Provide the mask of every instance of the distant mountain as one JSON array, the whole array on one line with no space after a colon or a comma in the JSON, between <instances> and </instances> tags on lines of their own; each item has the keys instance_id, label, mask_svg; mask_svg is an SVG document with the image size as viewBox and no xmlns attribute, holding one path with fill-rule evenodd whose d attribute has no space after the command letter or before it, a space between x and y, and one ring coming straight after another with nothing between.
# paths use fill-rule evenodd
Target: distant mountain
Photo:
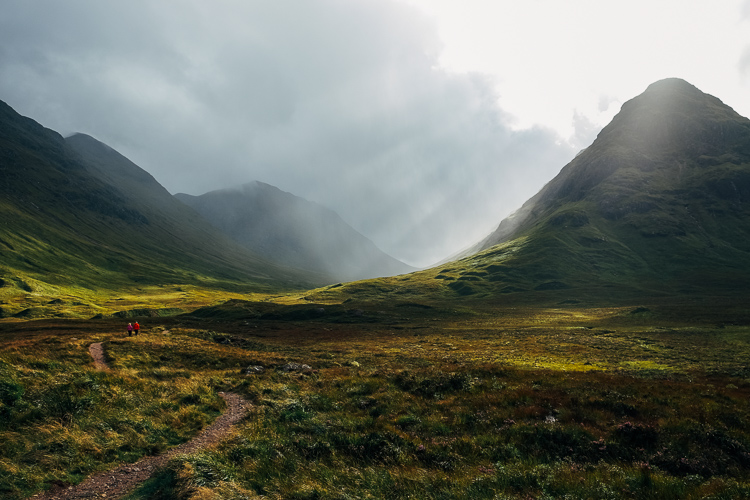
<instances>
[{"instance_id":1,"label":"distant mountain","mask_svg":"<svg viewBox=\"0 0 750 500\"><path fill-rule=\"evenodd\" d=\"M702 293L707 291L740 292L747 294L750 277L750 122L720 101L680 79L669 79L653 83L643 94L625 103L617 116L601 132L593 144L562 169L560 174L511 216L501 222L496 231L467 253L466 263L472 263L472 276L454 275L453 288L465 294L479 293L491 281L493 290L502 292L586 289L603 294L616 290L631 290L635 293Z\"/></svg>"},{"instance_id":2,"label":"distant mountain","mask_svg":"<svg viewBox=\"0 0 750 500\"><path fill-rule=\"evenodd\" d=\"M26 278L57 285L110 289L135 284L192 283L216 286L299 287L321 282L321 277L272 264L232 242L188 207L176 200L147 173L112 149L88 136L76 135L66 140L56 133L17 113L5 103L0 102L0 278L0 285L27 289Z\"/></svg>"},{"instance_id":3,"label":"distant mountain","mask_svg":"<svg viewBox=\"0 0 750 500\"><path fill-rule=\"evenodd\" d=\"M266 258L281 264L322 273L337 281L346 281L407 273L415 269L389 256L377 248L374 243L348 225L332 210L260 182L252 182L235 189L216 190L199 196L180 194L174 196L193 208L215 226L238 243Z\"/></svg>"}]
</instances>

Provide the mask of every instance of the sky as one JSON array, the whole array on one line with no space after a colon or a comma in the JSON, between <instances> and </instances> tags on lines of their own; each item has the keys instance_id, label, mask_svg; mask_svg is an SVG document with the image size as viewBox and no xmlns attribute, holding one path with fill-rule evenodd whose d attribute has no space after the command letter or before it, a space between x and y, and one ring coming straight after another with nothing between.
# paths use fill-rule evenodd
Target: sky
<instances>
[{"instance_id":1,"label":"sky","mask_svg":"<svg viewBox=\"0 0 750 500\"><path fill-rule=\"evenodd\" d=\"M431 265L479 241L558 173L582 149L588 146L624 103L661 78L678 77L719 98L744 116L750 116L750 0L211 0L127 0L4 0L0 21L0 98L19 112L64 135L84 132L111 146L153 175L171 193L199 194L259 180L332 209L385 252L415 267Z\"/></svg>"}]
</instances>

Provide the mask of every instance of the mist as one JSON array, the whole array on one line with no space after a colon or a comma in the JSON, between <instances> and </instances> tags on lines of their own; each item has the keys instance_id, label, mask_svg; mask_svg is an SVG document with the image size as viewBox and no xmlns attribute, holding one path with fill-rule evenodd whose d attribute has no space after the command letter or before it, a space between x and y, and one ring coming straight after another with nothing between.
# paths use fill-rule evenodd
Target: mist
<instances>
[{"instance_id":1,"label":"mist","mask_svg":"<svg viewBox=\"0 0 750 500\"><path fill-rule=\"evenodd\" d=\"M482 239L505 217L548 182L581 148L589 144L598 130L583 128L572 144L545 128L515 129L515 118L498 105L497 81L479 73L449 73L437 63L443 48L432 21L413 8L399 2L379 0L322 0L185 2L178 4L141 1L103 3L91 0L63 2L50 1L6 2L0 25L0 98L20 112L63 134L85 132L116 149L150 173L172 193L201 194L258 180L331 209L386 253L419 268L436 262ZM496 47L500 51L520 48Z\"/></svg>"}]
</instances>

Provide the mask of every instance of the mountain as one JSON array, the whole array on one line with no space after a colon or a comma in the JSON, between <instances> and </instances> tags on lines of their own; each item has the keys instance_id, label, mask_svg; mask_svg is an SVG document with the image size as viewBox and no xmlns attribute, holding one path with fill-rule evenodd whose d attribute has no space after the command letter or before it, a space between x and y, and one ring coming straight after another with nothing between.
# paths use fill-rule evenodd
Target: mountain
<instances>
[{"instance_id":1,"label":"mountain","mask_svg":"<svg viewBox=\"0 0 750 500\"><path fill-rule=\"evenodd\" d=\"M232 242L188 207L176 200L147 173L112 149L88 136L76 135L68 139L17 113L5 103L0 102L0 266L0 285L31 291L30 280L57 286L80 286L96 289L111 289L138 284L190 283L212 286L268 287L299 287L321 282L320 277L272 264Z\"/></svg>"},{"instance_id":2,"label":"mountain","mask_svg":"<svg viewBox=\"0 0 750 500\"><path fill-rule=\"evenodd\" d=\"M374 243L359 233L343 221L340 216L331 210L261 182L252 182L235 189L216 190L199 196L180 194L174 196L193 208L214 225L238 243L266 258L281 264L325 274L335 281L346 281L407 273L415 269L389 256L377 248Z\"/></svg>"},{"instance_id":3,"label":"mountain","mask_svg":"<svg viewBox=\"0 0 750 500\"><path fill-rule=\"evenodd\" d=\"M627 102L588 148L566 165L561 172L481 242L460 258L399 279L382 280L320 290L308 295L315 300L455 301L457 296L492 304L525 303L614 304L656 300L710 300L717 304L747 302L750 279L750 122L720 101L680 79L666 79L650 85L644 93Z\"/></svg>"},{"instance_id":4,"label":"mountain","mask_svg":"<svg viewBox=\"0 0 750 500\"><path fill-rule=\"evenodd\" d=\"M563 168L559 174L515 213L501 222L497 229L469 252L473 261L483 258L485 277L506 285L504 291L584 288L627 289L648 293L700 293L707 290L745 291L750 273L750 120L681 79L667 79L651 84L643 94L625 103L611 122L601 131L594 143ZM468 282L466 293L473 289Z\"/></svg>"}]
</instances>

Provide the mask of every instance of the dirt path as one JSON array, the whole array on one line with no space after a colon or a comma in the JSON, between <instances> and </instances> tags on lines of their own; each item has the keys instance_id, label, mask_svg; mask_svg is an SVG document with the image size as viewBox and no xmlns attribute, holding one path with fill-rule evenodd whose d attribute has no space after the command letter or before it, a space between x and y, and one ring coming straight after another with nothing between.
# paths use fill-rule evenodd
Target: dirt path
<instances>
[{"instance_id":1,"label":"dirt path","mask_svg":"<svg viewBox=\"0 0 750 500\"><path fill-rule=\"evenodd\" d=\"M95 367L99 370L109 370L105 357L102 343L94 343L89 346L89 351L93 359Z\"/></svg>"},{"instance_id":2,"label":"dirt path","mask_svg":"<svg viewBox=\"0 0 750 500\"><path fill-rule=\"evenodd\" d=\"M146 457L135 463L122 465L113 470L100 473L90 477L78 485L69 487L54 486L50 491L36 495L30 498L41 500L61 500L91 498L100 498L115 499L123 496L148 479L158 469L164 466L170 458L178 454L192 453L210 446L218 442L227 435L233 425L247 414L250 404L240 396L232 393L218 393L227 403L227 410L196 437L190 441L171 449L163 455ZM108 370L101 343L90 345L90 352L98 369Z\"/></svg>"}]
</instances>

